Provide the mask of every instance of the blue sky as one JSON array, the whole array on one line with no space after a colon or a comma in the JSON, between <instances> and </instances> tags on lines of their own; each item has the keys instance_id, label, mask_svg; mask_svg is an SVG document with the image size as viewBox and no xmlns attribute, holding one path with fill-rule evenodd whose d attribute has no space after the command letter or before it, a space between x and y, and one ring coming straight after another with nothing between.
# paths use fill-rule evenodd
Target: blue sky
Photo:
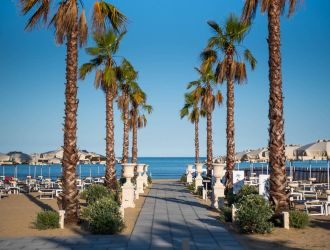
<instances>
[{"instance_id":1,"label":"blue sky","mask_svg":"<svg viewBox=\"0 0 330 250\"><path fill-rule=\"evenodd\" d=\"M111 2L129 17L128 32L122 43L119 55L128 58L139 72L139 84L147 92L149 101L154 106L154 112L148 119L148 127L139 131L139 156L192 156L194 152L194 128L188 121L179 119L179 111L182 106L186 84L197 77L192 67L199 66L199 54L211 32L205 21L212 20L223 23L229 13L240 14L243 0L179 0L138 0L112 0ZM65 46L57 46L54 42L53 31L42 29L27 33L23 31L26 17L21 16L15 5L17 1L3 0L0 12L0 64L1 74L0 87L1 91L0 106L0 152L19 150L29 153L47 151L63 145L62 127L64 112L65 54ZM305 0L292 18L282 17L282 50L286 143L308 143L317 139L330 138L330 87L329 76L330 62L329 58L330 50L328 43L330 39L329 18L330 1L326 0L313 1ZM258 60L257 68L254 72L248 71L248 84L235 87L235 99L236 147L237 151L249 148L255 148L268 145L268 54L266 41L267 35L267 15L258 15L251 30L245 41L245 46L249 48ZM105 141L105 108L104 93L93 88L93 77L89 76L84 82L79 82L78 143L79 148L104 153ZM213 126L214 155L225 154L225 119L226 107L223 105L214 112ZM116 155L120 158L122 141L122 126L118 111L116 111ZM206 121L202 119L200 132L201 146L201 154L205 155L206 134L205 125ZM79 55L80 65L89 59L82 48ZM90 8L93 1L86 0L87 15L91 17ZM226 93L225 86L220 86L221 90Z\"/></svg>"}]
</instances>

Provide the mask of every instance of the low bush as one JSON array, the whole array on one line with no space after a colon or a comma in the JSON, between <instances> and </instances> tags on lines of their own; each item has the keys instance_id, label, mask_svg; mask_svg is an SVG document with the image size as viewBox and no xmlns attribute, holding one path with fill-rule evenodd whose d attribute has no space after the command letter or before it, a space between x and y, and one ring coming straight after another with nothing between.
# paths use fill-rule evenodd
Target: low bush
<instances>
[{"instance_id":1,"label":"low bush","mask_svg":"<svg viewBox=\"0 0 330 250\"><path fill-rule=\"evenodd\" d=\"M50 229L59 228L59 215L56 211L46 210L45 211L39 212L37 215L37 217L35 223L34 223L36 228L40 230Z\"/></svg>"},{"instance_id":2,"label":"low bush","mask_svg":"<svg viewBox=\"0 0 330 250\"><path fill-rule=\"evenodd\" d=\"M258 194L258 190L256 186L254 186L244 185L239 191L236 195L234 204L235 203L239 202L240 200L246 196L253 194Z\"/></svg>"},{"instance_id":3,"label":"low bush","mask_svg":"<svg viewBox=\"0 0 330 250\"><path fill-rule=\"evenodd\" d=\"M152 184L152 178L149 174L148 177L148 184Z\"/></svg>"},{"instance_id":4,"label":"low bush","mask_svg":"<svg viewBox=\"0 0 330 250\"><path fill-rule=\"evenodd\" d=\"M309 219L308 214L302 211L301 211L294 210L289 212L289 217L290 227L297 228L301 229L306 227L309 223Z\"/></svg>"},{"instance_id":5,"label":"low bush","mask_svg":"<svg viewBox=\"0 0 330 250\"><path fill-rule=\"evenodd\" d=\"M273 212L268 201L265 200L262 196L254 194L249 194L251 195L244 196L240 199L237 205L236 220L241 232L246 233L270 233L274 225L270 222Z\"/></svg>"},{"instance_id":6,"label":"low bush","mask_svg":"<svg viewBox=\"0 0 330 250\"><path fill-rule=\"evenodd\" d=\"M196 194L201 197L203 196L203 186L199 186L198 188L197 186Z\"/></svg>"},{"instance_id":7,"label":"low bush","mask_svg":"<svg viewBox=\"0 0 330 250\"><path fill-rule=\"evenodd\" d=\"M122 231L124 227L124 222L120 210L120 208L117 202L110 198L102 198L94 203L90 204L84 209L82 211L82 217L88 224L88 228L92 233L99 234L114 234Z\"/></svg>"},{"instance_id":8,"label":"low bush","mask_svg":"<svg viewBox=\"0 0 330 250\"><path fill-rule=\"evenodd\" d=\"M187 182L187 175L186 174L182 174L181 179L180 177L180 182L185 183Z\"/></svg>"},{"instance_id":9,"label":"low bush","mask_svg":"<svg viewBox=\"0 0 330 250\"><path fill-rule=\"evenodd\" d=\"M195 189L195 180L193 180L193 182L187 186L188 190L193 191L194 193Z\"/></svg>"},{"instance_id":10,"label":"low bush","mask_svg":"<svg viewBox=\"0 0 330 250\"><path fill-rule=\"evenodd\" d=\"M110 198L116 201L115 194L111 193L104 185L98 184L93 184L81 193L80 197L85 200L89 204L91 204L105 197Z\"/></svg>"},{"instance_id":11,"label":"low bush","mask_svg":"<svg viewBox=\"0 0 330 250\"><path fill-rule=\"evenodd\" d=\"M227 206L223 206L225 207L220 208L220 213L219 217L220 221L225 222L231 222L232 220L232 208Z\"/></svg>"}]
</instances>

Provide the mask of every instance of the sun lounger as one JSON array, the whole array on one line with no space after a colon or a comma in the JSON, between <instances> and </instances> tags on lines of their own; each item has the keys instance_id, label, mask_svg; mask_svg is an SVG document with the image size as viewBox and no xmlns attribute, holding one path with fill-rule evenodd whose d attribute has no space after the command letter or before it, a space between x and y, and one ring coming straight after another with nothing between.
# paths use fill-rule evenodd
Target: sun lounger
<instances>
[{"instance_id":1,"label":"sun lounger","mask_svg":"<svg viewBox=\"0 0 330 250\"><path fill-rule=\"evenodd\" d=\"M324 202L322 202L318 200L314 200L312 201L308 201L304 203L305 205L305 209L308 215L322 215L326 214L324 212ZM321 211L318 213L312 212L312 214L310 210L313 210L311 209L316 210L314 209L318 209Z\"/></svg>"},{"instance_id":2,"label":"sun lounger","mask_svg":"<svg viewBox=\"0 0 330 250\"><path fill-rule=\"evenodd\" d=\"M53 199L54 197L54 192L55 194L54 190L50 189L42 189L38 191L40 194L40 199Z\"/></svg>"}]
</instances>

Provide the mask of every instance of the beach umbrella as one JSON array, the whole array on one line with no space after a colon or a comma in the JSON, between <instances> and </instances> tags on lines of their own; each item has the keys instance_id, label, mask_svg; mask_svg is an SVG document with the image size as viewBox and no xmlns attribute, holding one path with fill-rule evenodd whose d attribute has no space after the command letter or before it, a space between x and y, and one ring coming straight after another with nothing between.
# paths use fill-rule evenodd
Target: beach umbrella
<instances>
[{"instance_id":1,"label":"beach umbrella","mask_svg":"<svg viewBox=\"0 0 330 250\"><path fill-rule=\"evenodd\" d=\"M308 159L323 159L330 156L330 141L328 140L318 140L317 142L311 143L298 148L295 150L294 151L294 155L300 157L304 157Z\"/></svg>"}]
</instances>

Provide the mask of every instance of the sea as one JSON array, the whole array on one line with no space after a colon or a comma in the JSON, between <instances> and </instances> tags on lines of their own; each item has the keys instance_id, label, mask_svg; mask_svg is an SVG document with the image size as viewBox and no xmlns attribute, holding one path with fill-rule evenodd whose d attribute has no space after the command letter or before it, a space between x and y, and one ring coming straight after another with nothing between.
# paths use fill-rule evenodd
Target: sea
<instances>
[{"instance_id":1,"label":"sea","mask_svg":"<svg viewBox=\"0 0 330 250\"><path fill-rule=\"evenodd\" d=\"M149 165L149 173L153 179L179 179L183 173L185 173L187 165L194 163L194 157L140 157L138 161ZM62 168L60 164L55 164L51 165L14 165L0 166L0 175L7 176L12 176L21 179L25 179L28 175L36 178L39 176L46 178L56 179L62 175ZM104 176L105 170L105 165L97 164L85 164L77 166L77 175L82 178L89 177L97 177ZM291 166L295 168L310 168L314 169L327 168L327 161L294 161L292 162L287 162L287 167ZM269 171L267 163L258 163L242 162L236 164L236 169L252 169L260 168L265 174ZM121 165L117 164L116 169L117 176L119 179L121 172ZM206 158L200 157L201 162L205 161Z\"/></svg>"}]
</instances>

